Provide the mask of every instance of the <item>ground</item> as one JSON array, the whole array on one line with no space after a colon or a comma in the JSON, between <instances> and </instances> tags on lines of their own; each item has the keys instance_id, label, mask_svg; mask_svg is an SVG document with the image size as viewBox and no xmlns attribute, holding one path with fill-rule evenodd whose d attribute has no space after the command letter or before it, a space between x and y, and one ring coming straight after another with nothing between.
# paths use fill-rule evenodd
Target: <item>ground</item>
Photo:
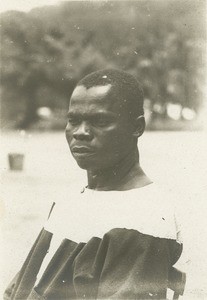
<instances>
[{"instance_id":1,"label":"ground","mask_svg":"<svg viewBox=\"0 0 207 300\"><path fill-rule=\"evenodd\" d=\"M22 134L12 132L2 133L1 142L1 152L0 163L2 174L1 223L2 227L1 272L1 293L10 280L19 269L43 224L47 217L52 202L62 197L70 199L71 195L70 189L71 185L78 184L84 186L86 183L85 172L79 169L71 156L63 133L32 133ZM187 283L183 299L207 299L207 258L205 249L207 242L205 238L207 234L206 213L207 208L204 190L206 186L206 181L205 177L207 173L205 153L206 153L206 132L146 132L139 142L141 165L148 175L156 182L160 183L173 190L177 196L175 200L178 208L183 227L184 251L182 256L176 267L181 269L187 273ZM24 171L10 171L8 167L8 152L25 152Z\"/></svg>"}]
</instances>

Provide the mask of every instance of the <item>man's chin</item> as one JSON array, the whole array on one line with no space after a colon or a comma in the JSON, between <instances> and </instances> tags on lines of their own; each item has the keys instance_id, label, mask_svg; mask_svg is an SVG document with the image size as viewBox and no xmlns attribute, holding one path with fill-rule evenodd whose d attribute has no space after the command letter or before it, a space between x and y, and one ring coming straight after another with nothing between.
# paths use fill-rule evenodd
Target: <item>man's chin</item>
<instances>
[{"instance_id":1,"label":"man's chin","mask_svg":"<svg viewBox=\"0 0 207 300\"><path fill-rule=\"evenodd\" d=\"M76 160L76 162L80 168L85 170L88 171L95 171L99 170L104 169L104 167L96 162L94 161L89 161L91 162L84 160Z\"/></svg>"},{"instance_id":2,"label":"man's chin","mask_svg":"<svg viewBox=\"0 0 207 300\"><path fill-rule=\"evenodd\" d=\"M96 163L93 162L88 160L79 159L75 159L76 161L76 162L80 168L85 170L89 170L96 166Z\"/></svg>"},{"instance_id":3,"label":"man's chin","mask_svg":"<svg viewBox=\"0 0 207 300\"><path fill-rule=\"evenodd\" d=\"M87 170L90 169L88 165L88 164L81 163L76 161L78 165L81 169Z\"/></svg>"}]
</instances>

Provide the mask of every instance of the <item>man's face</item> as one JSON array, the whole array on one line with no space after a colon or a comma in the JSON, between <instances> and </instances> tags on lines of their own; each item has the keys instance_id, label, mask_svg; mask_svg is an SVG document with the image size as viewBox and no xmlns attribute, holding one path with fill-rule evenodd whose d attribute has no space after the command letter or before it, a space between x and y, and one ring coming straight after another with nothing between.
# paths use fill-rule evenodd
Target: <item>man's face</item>
<instances>
[{"instance_id":1,"label":"man's face","mask_svg":"<svg viewBox=\"0 0 207 300\"><path fill-rule=\"evenodd\" d=\"M68 122L66 128L66 137L72 154L80 167L87 170L101 170L110 168L116 165L128 154L133 150L134 142L132 121L130 119L126 104L123 100L116 99L111 92L111 84L103 86L95 86L87 89L83 86L77 86L72 95L70 102L68 116Z\"/></svg>"}]
</instances>

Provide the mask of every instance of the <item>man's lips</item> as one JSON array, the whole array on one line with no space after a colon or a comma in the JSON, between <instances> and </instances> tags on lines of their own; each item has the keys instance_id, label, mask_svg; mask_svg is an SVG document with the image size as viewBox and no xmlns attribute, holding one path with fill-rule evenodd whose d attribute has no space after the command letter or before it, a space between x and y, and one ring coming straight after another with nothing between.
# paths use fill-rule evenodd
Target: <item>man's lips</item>
<instances>
[{"instance_id":1,"label":"man's lips","mask_svg":"<svg viewBox=\"0 0 207 300\"><path fill-rule=\"evenodd\" d=\"M74 156L77 157L91 156L92 155L95 153L92 149L84 146L74 146L71 150Z\"/></svg>"},{"instance_id":2,"label":"man's lips","mask_svg":"<svg viewBox=\"0 0 207 300\"><path fill-rule=\"evenodd\" d=\"M90 148L83 146L75 146L72 148L72 152L75 153L93 153L94 151Z\"/></svg>"}]
</instances>

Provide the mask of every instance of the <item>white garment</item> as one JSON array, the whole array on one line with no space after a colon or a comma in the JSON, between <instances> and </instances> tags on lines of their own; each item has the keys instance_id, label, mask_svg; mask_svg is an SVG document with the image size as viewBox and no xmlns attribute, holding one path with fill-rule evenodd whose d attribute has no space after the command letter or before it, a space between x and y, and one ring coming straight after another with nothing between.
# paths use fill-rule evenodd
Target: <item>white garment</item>
<instances>
[{"instance_id":1,"label":"white garment","mask_svg":"<svg viewBox=\"0 0 207 300\"><path fill-rule=\"evenodd\" d=\"M120 228L133 229L145 234L157 237L178 240L178 236L180 230L175 218L174 208L172 204L172 197L169 192L164 191L155 184L150 184L144 187L123 191L96 191L85 188L84 192L78 191L67 201L60 201L56 203L51 214L44 227L45 230L53 234L50 246L49 252L46 256L41 266L36 283L38 282L51 259L60 245L62 240L66 238L75 242L87 242L93 237L97 237L102 238L104 234L114 228Z\"/></svg>"}]
</instances>

